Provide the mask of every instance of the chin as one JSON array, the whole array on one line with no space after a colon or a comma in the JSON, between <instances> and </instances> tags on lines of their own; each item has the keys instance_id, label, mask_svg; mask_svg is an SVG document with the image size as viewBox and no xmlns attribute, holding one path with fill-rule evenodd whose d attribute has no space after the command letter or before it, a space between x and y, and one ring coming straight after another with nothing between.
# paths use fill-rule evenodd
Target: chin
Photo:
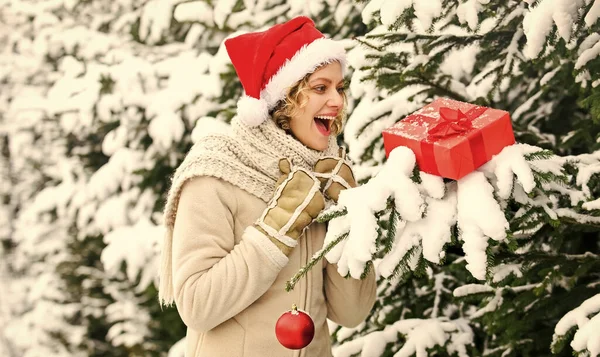
<instances>
[{"instance_id":1,"label":"chin","mask_svg":"<svg viewBox=\"0 0 600 357\"><path fill-rule=\"evenodd\" d=\"M314 150L321 151L326 151L329 145L329 141L328 141L324 143L315 143L310 145L306 145L310 148Z\"/></svg>"}]
</instances>

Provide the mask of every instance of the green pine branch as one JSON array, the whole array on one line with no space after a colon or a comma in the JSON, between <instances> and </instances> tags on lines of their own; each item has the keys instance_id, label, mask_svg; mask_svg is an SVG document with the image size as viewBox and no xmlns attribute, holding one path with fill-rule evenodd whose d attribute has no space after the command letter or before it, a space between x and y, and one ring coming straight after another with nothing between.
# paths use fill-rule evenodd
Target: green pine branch
<instances>
[{"instance_id":1,"label":"green pine branch","mask_svg":"<svg viewBox=\"0 0 600 357\"><path fill-rule=\"evenodd\" d=\"M285 291L290 292L294 288L299 279L306 275L310 269L314 267L316 263L323 259L326 254L338 244L343 240L348 237L349 233L343 233L328 245L316 253L307 264L298 271L292 278L292 279L286 282Z\"/></svg>"},{"instance_id":2,"label":"green pine branch","mask_svg":"<svg viewBox=\"0 0 600 357\"><path fill-rule=\"evenodd\" d=\"M392 209L389 217L387 230L385 236L380 240L378 240L380 246L383 246L381 253L384 255L388 254L392 249L396 234L396 230L399 217L399 213L394 209Z\"/></svg>"},{"instance_id":3,"label":"green pine branch","mask_svg":"<svg viewBox=\"0 0 600 357\"><path fill-rule=\"evenodd\" d=\"M527 161L542 160L546 160L551 158L555 156L555 155L552 151L548 150L541 150L531 153L525 154L524 157Z\"/></svg>"},{"instance_id":4,"label":"green pine branch","mask_svg":"<svg viewBox=\"0 0 600 357\"><path fill-rule=\"evenodd\" d=\"M406 253L400 261L396 266L389 278L396 277L401 277L407 275L411 271L409 263L413 256L420 251L420 246L412 246Z\"/></svg>"},{"instance_id":5,"label":"green pine branch","mask_svg":"<svg viewBox=\"0 0 600 357\"><path fill-rule=\"evenodd\" d=\"M316 221L320 223L324 223L336 218L341 217L347 214L347 209L348 208L344 207L340 209L333 208L319 215L316 219Z\"/></svg>"}]
</instances>

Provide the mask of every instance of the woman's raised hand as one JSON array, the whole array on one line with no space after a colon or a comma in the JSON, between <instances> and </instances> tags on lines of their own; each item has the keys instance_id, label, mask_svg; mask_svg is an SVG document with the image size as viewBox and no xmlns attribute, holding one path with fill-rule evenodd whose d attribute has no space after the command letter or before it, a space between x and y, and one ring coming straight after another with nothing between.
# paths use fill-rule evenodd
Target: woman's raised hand
<instances>
[{"instance_id":1,"label":"woman's raised hand","mask_svg":"<svg viewBox=\"0 0 600 357\"><path fill-rule=\"evenodd\" d=\"M334 157L330 156L319 159L316 163L313 169L315 175L321 183L321 190L325 195L336 203L337 203L339 197L339 193L343 190L357 186L352 169L345 159L346 155L344 148L340 148L339 157Z\"/></svg>"},{"instance_id":2,"label":"woman's raised hand","mask_svg":"<svg viewBox=\"0 0 600 357\"><path fill-rule=\"evenodd\" d=\"M321 183L310 171L300 168L291 168L289 160L284 158L279 161L279 168L283 175L278 181L274 194L263 213L255 224L256 228L265 234L281 249L284 254L289 255L305 229L318 215L324 209L324 198L320 190Z\"/></svg>"}]
</instances>

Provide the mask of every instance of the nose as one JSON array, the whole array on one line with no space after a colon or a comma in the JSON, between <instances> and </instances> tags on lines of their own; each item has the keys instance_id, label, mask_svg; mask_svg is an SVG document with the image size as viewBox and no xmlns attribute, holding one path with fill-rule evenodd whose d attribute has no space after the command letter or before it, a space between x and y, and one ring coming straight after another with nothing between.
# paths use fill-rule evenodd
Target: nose
<instances>
[{"instance_id":1,"label":"nose","mask_svg":"<svg viewBox=\"0 0 600 357\"><path fill-rule=\"evenodd\" d=\"M343 104L343 94L339 93L337 89L334 86L333 90L328 99L327 104L329 107L333 107L339 109Z\"/></svg>"}]
</instances>

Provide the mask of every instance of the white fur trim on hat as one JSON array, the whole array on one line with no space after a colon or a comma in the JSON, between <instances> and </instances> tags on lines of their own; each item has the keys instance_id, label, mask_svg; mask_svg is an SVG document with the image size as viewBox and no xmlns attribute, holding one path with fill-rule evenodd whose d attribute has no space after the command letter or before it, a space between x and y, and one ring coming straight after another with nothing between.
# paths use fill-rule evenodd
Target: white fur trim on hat
<instances>
[{"instance_id":1,"label":"white fur trim on hat","mask_svg":"<svg viewBox=\"0 0 600 357\"><path fill-rule=\"evenodd\" d=\"M289 88L302 79L306 74L314 72L317 68L324 64L337 61L341 64L342 70L342 74L345 75L347 67L346 56L346 52L342 44L331 39L323 38L314 41L298 50L294 56L283 64L275 75L272 76L265 88L260 92L261 100L246 96L243 96L238 103L237 115L246 124L250 126L255 126L259 125L269 117L269 111L273 109L279 101L284 99Z\"/></svg>"},{"instance_id":2,"label":"white fur trim on hat","mask_svg":"<svg viewBox=\"0 0 600 357\"><path fill-rule=\"evenodd\" d=\"M240 99L237 104L237 110L238 118L247 125L253 127L259 125L269 118L269 111L267 103L264 99L258 99L245 95L243 95Z\"/></svg>"}]
</instances>

